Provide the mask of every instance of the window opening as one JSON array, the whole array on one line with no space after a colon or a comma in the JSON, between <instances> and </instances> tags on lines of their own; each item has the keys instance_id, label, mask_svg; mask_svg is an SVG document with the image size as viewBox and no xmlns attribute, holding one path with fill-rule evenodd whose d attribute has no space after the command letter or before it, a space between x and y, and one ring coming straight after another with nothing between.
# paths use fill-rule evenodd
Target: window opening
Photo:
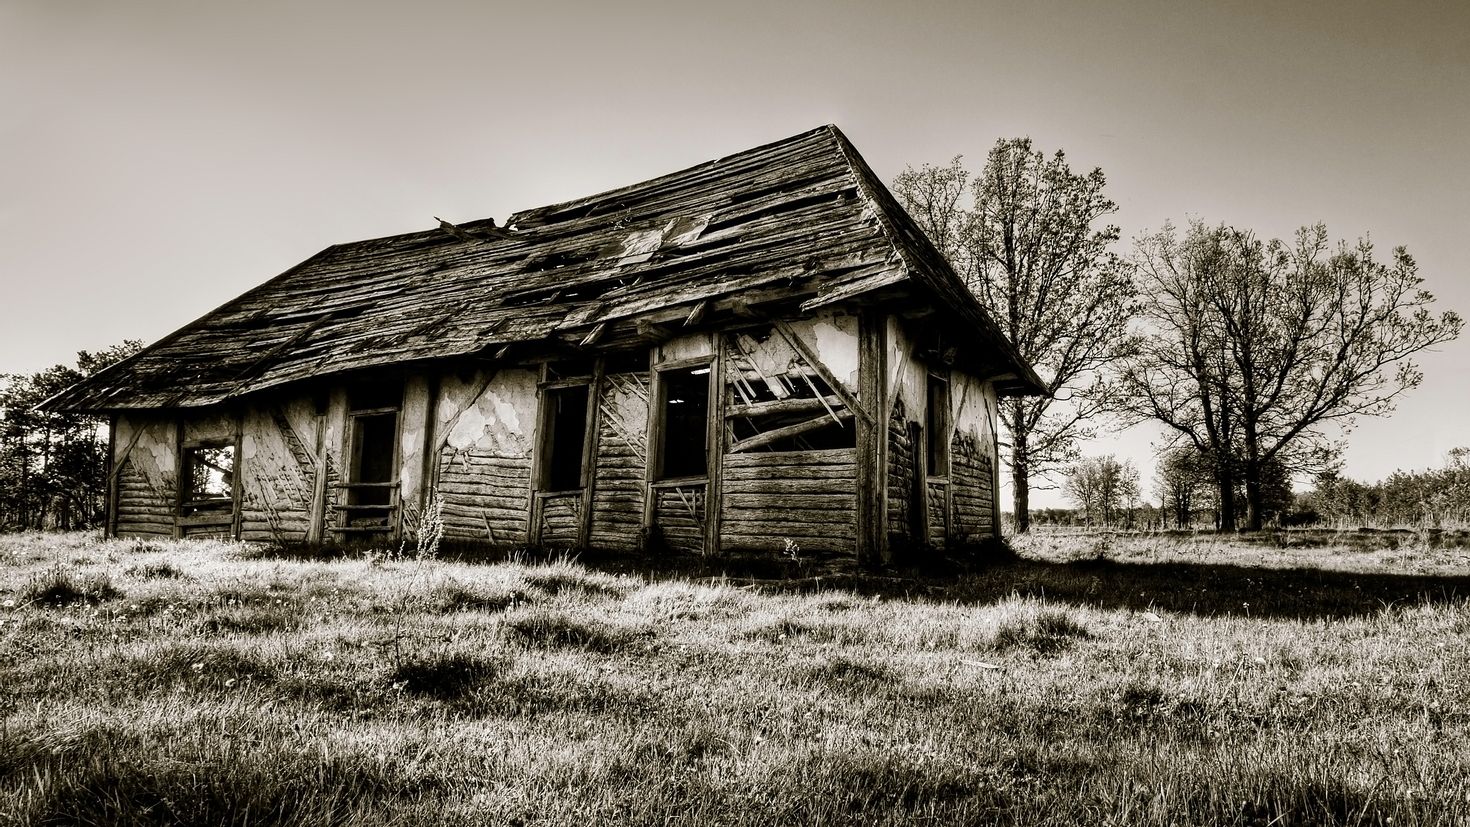
<instances>
[{"instance_id":1,"label":"window opening","mask_svg":"<svg viewBox=\"0 0 1470 827\"><path fill-rule=\"evenodd\" d=\"M746 331L726 338L730 359L727 376L729 406L727 410L732 451L788 451L854 448L857 440L851 412L823 376L775 330L769 328L763 331Z\"/></svg>"},{"instance_id":2,"label":"window opening","mask_svg":"<svg viewBox=\"0 0 1470 827\"><path fill-rule=\"evenodd\" d=\"M590 385L573 386L547 389L543 397L547 416L545 460L542 470L541 490L554 492L581 489L587 426L587 414L590 391Z\"/></svg>"},{"instance_id":3,"label":"window opening","mask_svg":"<svg viewBox=\"0 0 1470 827\"><path fill-rule=\"evenodd\" d=\"M233 499L235 464L235 448L233 444L218 443L188 447L184 451L183 476L185 487L182 499L186 515L200 511L233 511Z\"/></svg>"},{"instance_id":4,"label":"window opening","mask_svg":"<svg viewBox=\"0 0 1470 827\"><path fill-rule=\"evenodd\" d=\"M949 441L950 389L948 379L931 374L928 378L925 432L926 450L926 468L929 476L947 476L949 472Z\"/></svg>"},{"instance_id":5,"label":"window opening","mask_svg":"<svg viewBox=\"0 0 1470 827\"><path fill-rule=\"evenodd\" d=\"M396 525L398 502L397 459L399 416L403 394L402 383L389 381L361 382L348 390L348 427L349 445L345 503L335 507L346 514L343 524L333 530L371 533L392 531Z\"/></svg>"},{"instance_id":6,"label":"window opening","mask_svg":"<svg viewBox=\"0 0 1470 827\"><path fill-rule=\"evenodd\" d=\"M707 476L708 425L709 409L709 365L660 372L660 405L662 417L661 439L659 445L660 479Z\"/></svg>"}]
</instances>

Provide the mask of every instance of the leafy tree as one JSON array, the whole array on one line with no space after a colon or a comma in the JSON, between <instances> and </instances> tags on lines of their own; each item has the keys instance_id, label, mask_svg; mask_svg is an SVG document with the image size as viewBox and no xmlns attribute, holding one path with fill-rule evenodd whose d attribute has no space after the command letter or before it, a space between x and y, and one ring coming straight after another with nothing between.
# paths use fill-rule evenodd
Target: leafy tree
<instances>
[{"instance_id":1,"label":"leafy tree","mask_svg":"<svg viewBox=\"0 0 1470 827\"><path fill-rule=\"evenodd\" d=\"M998 140L981 174L973 177L957 156L948 166L909 167L894 180L892 189L1014 344L1047 383L1048 396L1004 399L1001 417L1008 431L1007 458L1012 478L1017 531L1029 529L1029 491L1033 480L1061 471L1078 458L1078 443L1095 435L1094 423L1115 404L1114 388L1105 379L1105 371L1125 350L1134 292L1130 266L1110 249L1119 236L1118 227L1100 223L1118 207L1102 193L1106 179L1099 168L1085 174L1073 173L1061 151L1049 157L1034 148L1029 138Z\"/></svg>"},{"instance_id":2,"label":"leafy tree","mask_svg":"<svg viewBox=\"0 0 1470 827\"><path fill-rule=\"evenodd\" d=\"M1319 475L1313 490L1301 496L1301 508L1325 521L1354 526L1405 526L1435 528L1470 523L1470 447L1459 447L1448 452L1444 467L1422 471L1396 471L1386 479L1376 483L1364 483L1344 477L1333 471Z\"/></svg>"},{"instance_id":3,"label":"leafy tree","mask_svg":"<svg viewBox=\"0 0 1470 827\"><path fill-rule=\"evenodd\" d=\"M102 515L106 484L107 448L106 421L94 416L37 410L43 401L85 377L141 349L142 342L130 341L96 352L79 352L75 366L57 365L30 375L0 374L0 529L75 528L95 524Z\"/></svg>"},{"instance_id":4,"label":"leafy tree","mask_svg":"<svg viewBox=\"0 0 1470 827\"><path fill-rule=\"evenodd\" d=\"M1089 526L1099 521L1103 525L1112 525L1119 512L1126 510L1131 513L1137 502L1139 494L1139 473L1130 461L1118 461L1112 454L1098 457L1084 458L1074 464L1064 484L1064 492L1084 513Z\"/></svg>"},{"instance_id":5,"label":"leafy tree","mask_svg":"<svg viewBox=\"0 0 1470 827\"><path fill-rule=\"evenodd\" d=\"M1268 512L1268 476L1320 472L1329 467L1339 450L1332 438L1359 417L1391 413L1398 396L1423 381L1412 356L1458 336L1463 322L1454 312L1432 313L1433 296L1422 289L1415 262L1403 248L1395 249L1391 263L1378 261L1368 241L1329 247L1325 226L1303 227L1292 242L1261 242L1248 232L1194 222L1181 239L1172 226L1137 240L1135 256L1143 296L1142 317L1149 331L1127 362L1123 384L1128 407L1138 419L1157 419L1212 461L1221 509L1220 528L1228 530L1238 526L1233 493L1238 482L1244 482L1248 529L1260 529Z\"/></svg>"},{"instance_id":6,"label":"leafy tree","mask_svg":"<svg viewBox=\"0 0 1470 827\"><path fill-rule=\"evenodd\" d=\"M1155 493L1159 497L1162 512L1180 529L1188 528L1193 522L1195 510L1202 505L1206 493L1210 487L1213 473L1209 458L1191 446L1180 446L1165 451L1159 458L1155 479Z\"/></svg>"}]
</instances>

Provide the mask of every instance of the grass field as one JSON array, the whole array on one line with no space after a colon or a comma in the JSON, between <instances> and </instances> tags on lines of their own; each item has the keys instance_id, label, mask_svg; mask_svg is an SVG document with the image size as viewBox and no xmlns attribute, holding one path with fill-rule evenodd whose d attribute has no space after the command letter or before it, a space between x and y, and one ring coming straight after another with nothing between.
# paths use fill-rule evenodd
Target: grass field
<instances>
[{"instance_id":1,"label":"grass field","mask_svg":"<svg viewBox=\"0 0 1470 827\"><path fill-rule=\"evenodd\" d=\"M639 569L628 561L475 563L352 557L309 559L235 544L107 541L80 535L0 536L0 824L656 824L977 823L1036 824L1470 824L1470 552L1455 542L1391 535L1362 537L1302 533L1237 540L1184 536L1034 536L1017 544L1018 555L963 574L827 572L782 560L787 580L717 577L723 562Z\"/></svg>"}]
</instances>

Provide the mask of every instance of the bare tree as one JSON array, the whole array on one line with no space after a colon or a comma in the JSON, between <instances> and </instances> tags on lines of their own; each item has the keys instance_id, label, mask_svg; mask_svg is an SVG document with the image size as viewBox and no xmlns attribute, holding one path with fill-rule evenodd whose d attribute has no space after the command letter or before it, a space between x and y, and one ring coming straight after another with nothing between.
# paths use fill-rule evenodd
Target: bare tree
<instances>
[{"instance_id":1,"label":"bare tree","mask_svg":"<svg viewBox=\"0 0 1470 827\"><path fill-rule=\"evenodd\" d=\"M1392 411L1397 398L1424 379L1411 357L1457 336L1463 324L1455 312L1432 313L1433 296L1422 288L1415 261L1402 247L1395 249L1392 264L1376 261L1370 242L1340 243L1330 253L1326 230L1321 224L1300 229L1293 243L1259 241L1250 233L1226 227L1207 228L1195 221L1180 242L1172 226L1138 241L1136 259L1144 289L1143 315L1151 334L1129 362L1124 383L1134 414L1162 422L1213 460L1220 492L1222 530L1237 527L1233 493L1236 481L1244 481L1248 528L1258 531L1264 521L1263 485L1274 472L1318 472L1329 466L1339 447L1330 438L1360 416L1382 416Z\"/></svg>"},{"instance_id":2,"label":"bare tree","mask_svg":"<svg viewBox=\"0 0 1470 827\"><path fill-rule=\"evenodd\" d=\"M1105 370L1126 351L1127 327L1134 296L1130 265L1110 250L1120 233L1115 225L1097 225L1118 207L1102 194L1106 179L1099 168L1085 175L1073 173L1060 150L1050 158L1033 148L1030 138L998 140L979 176L971 176L958 156L947 166L909 167L895 179L892 189L1028 361L1046 378L1048 396L1005 399L1002 417L1008 430L1007 459L1010 467L1018 532L1029 529L1029 492L1033 479L1061 471L1078 457L1077 443L1095 435L1094 422L1116 404L1115 386L1106 380Z\"/></svg>"}]
</instances>

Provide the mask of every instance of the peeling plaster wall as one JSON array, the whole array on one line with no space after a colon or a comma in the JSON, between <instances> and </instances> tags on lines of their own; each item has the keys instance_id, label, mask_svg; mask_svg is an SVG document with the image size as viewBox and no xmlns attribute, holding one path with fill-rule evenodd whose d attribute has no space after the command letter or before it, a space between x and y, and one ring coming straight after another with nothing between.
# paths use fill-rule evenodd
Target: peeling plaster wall
<instances>
[{"instance_id":1,"label":"peeling plaster wall","mask_svg":"<svg viewBox=\"0 0 1470 827\"><path fill-rule=\"evenodd\" d=\"M916 358L916 344L896 318L889 317L887 339L891 343L886 384L888 391L886 416L888 442L886 478L886 522L890 548L899 553L913 544L914 536L922 533L926 520L923 511L928 503L919 500L927 489L920 478L924 472L923 444L915 442L914 435L922 435L919 428L925 416L927 367Z\"/></svg>"},{"instance_id":2,"label":"peeling plaster wall","mask_svg":"<svg viewBox=\"0 0 1470 827\"><path fill-rule=\"evenodd\" d=\"M790 322L790 326L797 338L812 349L823 364L847 389L856 392L858 388L859 345L858 330L859 321L856 316L837 313L829 313L810 319Z\"/></svg>"},{"instance_id":3,"label":"peeling plaster wall","mask_svg":"<svg viewBox=\"0 0 1470 827\"><path fill-rule=\"evenodd\" d=\"M672 338L655 349L654 360L655 364L666 364L691 359L709 357L714 354L713 337L708 333L693 333Z\"/></svg>"},{"instance_id":4,"label":"peeling plaster wall","mask_svg":"<svg viewBox=\"0 0 1470 827\"><path fill-rule=\"evenodd\" d=\"M405 535L416 536L420 517L420 506L425 491L424 468L424 454L430 449L426 442L429 410L432 403L428 377L416 374L405 381L403 402L399 413L398 468L402 529Z\"/></svg>"},{"instance_id":5,"label":"peeling plaster wall","mask_svg":"<svg viewBox=\"0 0 1470 827\"><path fill-rule=\"evenodd\" d=\"M125 412L117 417L113 463L116 470L117 500L116 532L118 537L174 536L177 477L176 420L145 412Z\"/></svg>"},{"instance_id":6,"label":"peeling plaster wall","mask_svg":"<svg viewBox=\"0 0 1470 827\"><path fill-rule=\"evenodd\" d=\"M950 543L974 542L994 534L995 524L994 496L996 483L995 431L998 413L998 398L991 383L954 370L951 375L951 400L953 429L951 441L951 490Z\"/></svg>"},{"instance_id":7,"label":"peeling plaster wall","mask_svg":"<svg viewBox=\"0 0 1470 827\"><path fill-rule=\"evenodd\" d=\"M526 543L528 531L531 463L537 408L537 371L521 368L476 371L467 376L452 374L442 377L434 414L438 489L444 500L443 515L446 537L487 542L497 546L510 547Z\"/></svg>"},{"instance_id":8,"label":"peeling plaster wall","mask_svg":"<svg viewBox=\"0 0 1470 827\"><path fill-rule=\"evenodd\" d=\"M243 420L239 468L242 475L241 520L241 539L283 543L306 541L310 532L320 460L317 453L318 437L321 421L316 415L314 402L309 397L292 397L278 400L256 402L246 408Z\"/></svg>"}]
</instances>

